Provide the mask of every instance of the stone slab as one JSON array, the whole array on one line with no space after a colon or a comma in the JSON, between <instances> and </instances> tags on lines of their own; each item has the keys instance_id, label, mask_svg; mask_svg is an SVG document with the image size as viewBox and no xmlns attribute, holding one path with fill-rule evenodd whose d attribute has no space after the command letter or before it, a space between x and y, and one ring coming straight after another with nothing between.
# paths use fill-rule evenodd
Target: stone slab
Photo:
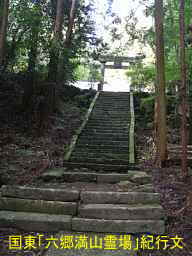
<instances>
[{"instance_id":1,"label":"stone slab","mask_svg":"<svg viewBox=\"0 0 192 256\"><path fill-rule=\"evenodd\" d=\"M100 204L84 204L79 207L78 212L78 216L84 218L107 219L130 220L135 220L139 219L146 220L156 220L163 219L164 215L163 209L161 206L157 205L126 205Z\"/></svg>"},{"instance_id":2,"label":"stone slab","mask_svg":"<svg viewBox=\"0 0 192 256\"><path fill-rule=\"evenodd\" d=\"M165 230L165 226L164 221L160 220L116 220L96 219L74 218L72 218L72 230L74 231L91 232L106 232L127 233L131 234L138 233L143 233L160 234L164 234Z\"/></svg>"},{"instance_id":3,"label":"stone slab","mask_svg":"<svg viewBox=\"0 0 192 256\"><path fill-rule=\"evenodd\" d=\"M140 169L134 165L122 164L109 164L103 163L85 162L87 161L82 162L78 162L72 161L70 158L70 161L64 161L64 165L65 167L74 169L75 168L80 168L84 167L85 168L89 168L89 170L98 170L96 171L102 170L107 172L107 171L111 172L111 171L115 172L119 171L117 172L127 173L127 171L132 169L133 170Z\"/></svg>"},{"instance_id":4,"label":"stone slab","mask_svg":"<svg viewBox=\"0 0 192 256\"><path fill-rule=\"evenodd\" d=\"M129 176L128 174L112 173L108 173L110 174L103 173L105 174L98 174L97 177L97 182L100 183L112 183L110 184L121 182L119 181L124 181L128 180Z\"/></svg>"},{"instance_id":5,"label":"stone slab","mask_svg":"<svg viewBox=\"0 0 192 256\"><path fill-rule=\"evenodd\" d=\"M157 193L152 193L132 192L114 192L94 191L88 191L90 192L84 191L86 192L81 192L81 201L85 204L95 203L96 204L128 204L126 205L135 204L152 204L152 203L156 204L160 203L159 194Z\"/></svg>"},{"instance_id":6,"label":"stone slab","mask_svg":"<svg viewBox=\"0 0 192 256\"><path fill-rule=\"evenodd\" d=\"M146 172L138 172L136 173L132 176L130 178L131 181L136 183L139 184L143 185L144 184L151 183L152 181L152 176L147 174Z\"/></svg>"},{"instance_id":7,"label":"stone slab","mask_svg":"<svg viewBox=\"0 0 192 256\"><path fill-rule=\"evenodd\" d=\"M32 232L32 231L41 232L55 232L61 230L71 230L71 216L63 215L55 215L35 213L24 212L4 211L0 211L0 226L3 227L9 227L17 228L21 230Z\"/></svg>"},{"instance_id":8,"label":"stone slab","mask_svg":"<svg viewBox=\"0 0 192 256\"><path fill-rule=\"evenodd\" d=\"M76 215L77 209L77 203L73 202L69 202L51 201L38 200L24 199L15 198L1 197L0 200L0 210L16 211L25 212L36 212L40 213L57 214L72 215Z\"/></svg>"},{"instance_id":9,"label":"stone slab","mask_svg":"<svg viewBox=\"0 0 192 256\"><path fill-rule=\"evenodd\" d=\"M20 186L8 186L4 185L1 189L2 196L8 197L12 197L27 199L41 200L56 201L69 202L78 201L79 199L79 191L77 190L64 189L50 188L43 188Z\"/></svg>"},{"instance_id":10,"label":"stone slab","mask_svg":"<svg viewBox=\"0 0 192 256\"><path fill-rule=\"evenodd\" d=\"M145 185L140 185L134 188L135 191L140 192L146 192L150 193L155 192L155 190L152 184L143 184Z\"/></svg>"},{"instance_id":11,"label":"stone slab","mask_svg":"<svg viewBox=\"0 0 192 256\"><path fill-rule=\"evenodd\" d=\"M40 176L45 179L60 178L62 177L64 173L64 169L62 168L53 168L55 169L50 169L45 172Z\"/></svg>"},{"instance_id":12,"label":"stone slab","mask_svg":"<svg viewBox=\"0 0 192 256\"><path fill-rule=\"evenodd\" d=\"M63 176L64 181L69 182L74 182L78 181L83 182L96 182L97 178L97 177L96 173L90 172L65 172Z\"/></svg>"}]
</instances>

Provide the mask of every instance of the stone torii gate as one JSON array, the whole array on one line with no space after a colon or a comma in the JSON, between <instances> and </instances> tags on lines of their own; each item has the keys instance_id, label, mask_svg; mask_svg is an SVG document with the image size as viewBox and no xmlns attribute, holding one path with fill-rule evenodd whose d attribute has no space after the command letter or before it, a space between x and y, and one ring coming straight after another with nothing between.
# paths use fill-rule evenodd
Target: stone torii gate
<instances>
[{"instance_id":1,"label":"stone torii gate","mask_svg":"<svg viewBox=\"0 0 192 256\"><path fill-rule=\"evenodd\" d=\"M127 69L128 66L126 65L121 64L124 63L128 63L132 64L136 63L140 61L146 57L145 55L140 55L133 57L119 56L103 55L105 56L100 56L99 60L101 64L101 79L99 84L98 85L98 91L103 91L104 80L105 74L105 69ZM113 65L109 64L106 63L109 62L113 62Z\"/></svg>"}]
</instances>

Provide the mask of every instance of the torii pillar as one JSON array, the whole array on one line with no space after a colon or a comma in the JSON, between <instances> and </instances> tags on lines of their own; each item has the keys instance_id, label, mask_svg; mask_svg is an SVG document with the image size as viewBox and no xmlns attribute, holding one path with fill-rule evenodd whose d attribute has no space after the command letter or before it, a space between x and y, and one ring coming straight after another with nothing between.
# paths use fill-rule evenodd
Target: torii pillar
<instances>
[{"instance_id":1,"label":"torii pillar","mask_svg":"<svg viewBox=\"0 0 192 256\"><path fill-rule=\"evenodd\" d=\"M104 82L105 72L105 66L106 62L102 61L101 64L101 79L98 85L98 91L103 91Z\"/></svg>"}]
</instances>

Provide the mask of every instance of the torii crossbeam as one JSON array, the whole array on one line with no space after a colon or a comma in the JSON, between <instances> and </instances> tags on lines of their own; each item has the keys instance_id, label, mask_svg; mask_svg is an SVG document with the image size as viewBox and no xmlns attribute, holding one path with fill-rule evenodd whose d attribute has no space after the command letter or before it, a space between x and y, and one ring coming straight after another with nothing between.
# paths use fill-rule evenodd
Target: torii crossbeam
<instances>
[{"instance_id":1,"label":"torii crossbeam","mask_svg":"<svg viewBox=\"0 0 192 256\"><path fill-rule=\"evenodd\" d=\"M99 60L101 64L101 76L102 74L101 80L98 87L98 90L101 91L103 90L104 81L105 71L106 67L108 69L127 69L128 66L126 65L121 64L124 63L128 63L132 64L136 63L140 61L146 57L145 55L138 55L134 57L122 56L121 56L103 55L99 57ZM108 62L113 62L113 65L109 64L105 64Z\"/></svg>"}]
</instances>

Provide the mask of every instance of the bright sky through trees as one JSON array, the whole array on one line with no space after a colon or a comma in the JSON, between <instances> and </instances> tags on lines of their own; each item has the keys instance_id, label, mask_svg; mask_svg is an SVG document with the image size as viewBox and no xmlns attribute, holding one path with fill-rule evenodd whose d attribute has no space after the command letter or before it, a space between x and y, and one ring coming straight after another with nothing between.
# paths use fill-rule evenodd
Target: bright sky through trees
<instances>
[{"instance_id":1,"label":"bright sky through trees","mask_svg":"<svg viewBox=\"0 0 192 256\"><path fill-rule=\"evenodd\" d=\"M144 14L144 6L142 6L139 2L139 0L128 0L130 1L122 0L114 0L112 8L112 12L116 13L119 17L123 19L127 16L128 16L131 10L132 10L136 13L135 14L138 19L138 27L147 27L151 26L152 22L152 18L146 18ZM129 90L129 82L125 74L125 70L106 70L105 81L108 83L104 86L104 90L122 91L126 91ZM96 20L98 29L97 30L99 35L104 36L102 37L107 38L107 34L104 28L104 25L106 21L109 17L105 17L105 13L107 9L107 0L98 0L100 1L96 1L96 5L97 11ZM129 52L133 55L137 55L137 52L139 52L138 45L134 45L132 49L127 49L127 52Z\"/></svg>"}]
</instances>

